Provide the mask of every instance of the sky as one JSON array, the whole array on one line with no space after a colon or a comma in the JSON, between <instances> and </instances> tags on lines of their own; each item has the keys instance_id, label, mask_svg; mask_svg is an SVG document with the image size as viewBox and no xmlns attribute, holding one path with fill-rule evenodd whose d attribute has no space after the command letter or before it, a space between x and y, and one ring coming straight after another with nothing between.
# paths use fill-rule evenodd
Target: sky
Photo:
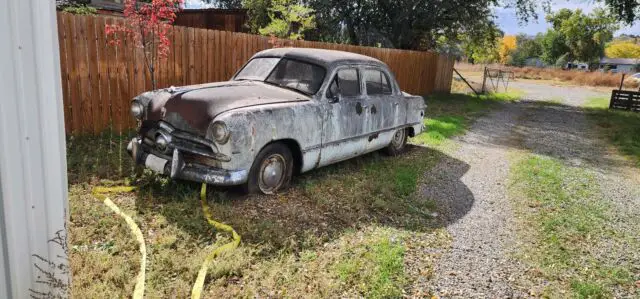
<instances>
[{"instance_id":1,"label":"sky","mask_svg":"<svg viewBox=\"0 0 640 299\"><path fill-rule=\"evenodd\" d=\"M520 25L516 16L515 8L504 8L500 7L495 9L496 21L501 30L510 35L521 33L532 35L534 35L540 32L545 32L551 25L544 20L545 13L542 11L538 12L538 21L533 20L526 24ZM592 1L577 0L569 1L556 0L551 8L552 11L556 11L562 8L568 8L574 10L580 8L586 13L591 12L594 8L602 6ZM631 27L623 27L615 34L640 34L640 22Z\"/></svg>"}]
</instances>

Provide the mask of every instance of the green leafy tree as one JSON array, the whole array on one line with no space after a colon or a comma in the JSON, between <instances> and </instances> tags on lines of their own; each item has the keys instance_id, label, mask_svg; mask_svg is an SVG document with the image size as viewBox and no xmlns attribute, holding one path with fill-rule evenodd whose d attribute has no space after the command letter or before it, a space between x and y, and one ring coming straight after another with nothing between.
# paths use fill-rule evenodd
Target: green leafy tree
<instances>
[{"instance_id":1,"label":"green leafy tree","mask_svg":"<svg viewBox=\"0 0 640 299\"><path fill-rule=\"evenodd\" d=\"M547 15L547 19L553 26L554 30L558 31L563 36L565 44L569 49L570 56L569 60L578 60L588 62L592 62L603 56L605 44L613 38L613 33L619 28L617 20L601 9L595 9L591 14L586 15L579 9L572 11L568 9L562 9L557 12Z\"/></svg>"},{"instance_id":2,"label":"green leafy tree","mask_svg":"<svg viewBox=\"0 0 640 299\"><path fill-rule=\"evenodd\" d=\"M542 35L538 35L535 37L531 37L524 34L519 34L516 38L516 49L510 56L507 63L512 65L519 66L524 66L528 58L537 58L541 56L543 52L542 47Z\"/></svg>"},{"instance_id":3,"label":"green leafy tree","mask_svg":"<svg viewBox=\"0 0 640 299\"><path fill-rule=\"evenodd\" d=\"M624 22L628 24L632 24L638 19L640 10L640 1L634 0L604 0L604 2L609 9L613 16L614 16L619 20Z\"/></svg>"},{"instance_id":4,"label":"green leafy tree","mask_svg":"<svg viewBox=\"0 0 640 299\"><path fill-rule=\"evenodd\" d=\"M296 0L272 0L272 5L268 10L268 15L271 21L263 28L258 29L260 34L270 36L275 36L280 38L297 39L303 39L305 31L315 28L315 17L313 9L298 3Z\"/></svg>"},{"instance_id":5,"label":"green leafy tree","mask_svg":"<svg viewBox=\"0 0 640 299\"><path fill-rule=\"evenodd\" d=\"M352 1L334 0L310 0L310 6L316 10L316 16L318 24L318 30L314 37L319 40L334 41L354 44L375 46L379 44L385 47L420 50L437 48L443 37L448 41L455 41L463 34L468 36L481 35L493 24L493 14L491 6L498 2L490 0L461 0L439 1L409 0L356 0Z\"/></svg>"},{"instance_id":6,"label":"green leafy tree","mask_svg":"<svg viewBox=\"0 0 640 299\"><path fill-rule=\"evenodd\" d=\"M550 64L555 64L560 57L564 55L568 55L570 50L566 43L564 36L562 33L553 29L548 29L546 33L542 35L541 42L542 53L540 57L545 63Z\"/></svg>"}]
</instances>

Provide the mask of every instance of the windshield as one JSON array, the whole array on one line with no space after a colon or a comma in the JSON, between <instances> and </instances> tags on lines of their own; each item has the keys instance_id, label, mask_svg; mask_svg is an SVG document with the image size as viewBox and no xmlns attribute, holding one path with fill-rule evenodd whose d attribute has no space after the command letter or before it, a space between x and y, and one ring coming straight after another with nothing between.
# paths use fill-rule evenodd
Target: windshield
<instances>
[{"instance_id":1,"label":"windshield","mask_svg":"<svg viewBox=\"0 0 640 299\"><path fill-rule=\"evenodd\" d=\"M235 80L255 80L264 81L265 79L273 69L280 59L281 58L257 58L250 61L238 74L235 78Z\"/></svg>"},{"instance_id":2,"label":"windshield","mask_svg":"<svg viewBox=\"0 0 640 299\"><path fill-rule=\"evenodd\" d=\"M323 82L326 73L324 68L313 64L285 58L257 58L250 61L236 77L235 80L257 80L294 90L309 95L316 94Z\"/></svg>"}]
</instances>

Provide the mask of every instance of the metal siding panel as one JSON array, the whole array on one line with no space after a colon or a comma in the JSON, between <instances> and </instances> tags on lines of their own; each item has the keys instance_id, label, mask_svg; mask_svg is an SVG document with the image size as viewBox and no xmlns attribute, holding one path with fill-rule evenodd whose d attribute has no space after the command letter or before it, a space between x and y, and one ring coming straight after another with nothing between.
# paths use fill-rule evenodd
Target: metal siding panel
<instances>
[{"instance_id":1,"label":"metal siding panel","mask_svg":"<svg viewBox=\"0 0 640 299\"><path fill-rule=\"evenodd\" d=\"M31 290L66 296L66 289L53 289L42 283L37 282L43 274L36 269L35 265L68 283L68 275L45 261L50 261L68 270L67 258L57 259L66 254L62 246L50 241L60 230L65 237L64 224L68 209L67 202L66 162L63 129L62 97L59 53L54 2L43 2L36 0L2 0L0 6L7 8L0 12L0 37L4 42L0 44L0 88L5 92L0 111L0 183L2 187L1 204L2 248L2 276L0 292L9 292L8 298L26 298L33 294Z\"/></svg>"}]
</instances>

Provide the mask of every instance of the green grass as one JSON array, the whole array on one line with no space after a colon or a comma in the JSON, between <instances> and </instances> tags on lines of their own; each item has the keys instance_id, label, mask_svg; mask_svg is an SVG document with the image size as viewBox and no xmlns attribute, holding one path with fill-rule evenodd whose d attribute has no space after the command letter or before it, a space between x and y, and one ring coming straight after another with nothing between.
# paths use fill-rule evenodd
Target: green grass
<instances>
[{"instance_id":1,"label":"green grass","mask_svg":"<svg viewBox=\"0 0 640 299\"><path fill-rule=\"evenodd\" d=\"M613 206L601 198L598 183L592 174L583 169L563 165L560 161L550 158L530 155L517 162L512 169L511 186L519 219L521 219L521 237L528 242L522 253L524 259L542 272L544 278L550 282L545 291L545 297L565 297L567 292L578 298L610 298L614 289L624 289L633 288L634 280L626 269L631 269L634 262L632 257L609 256L608 254L629 254L640 249L638 242L627 232L619 231L609 222L611 216L616 214ZM605 247L611 249L626 249L618 251L601 251Z\"/></svg>"},{"instance_id":2,"label":"green grass","mask_svg":"<svg viewBox=\"0 0 640 299\"><path fill-rule=\"evenodd\" d=\"M625 155L631 157L635 162L637 167L640 167L640 113L636 112L630 112L618 110L608 110L609 102L608 98L599 97L589 99L585 105L585 107L589 113L590 117L598 126L603 135Z\"/></svg>"},{"instance_id":3,"label":"green grass","mask_svg":"<svg viewBox=\"0 0 640 299\"><path fill-rule=\"evenodd\" d=\"M419 135L412 139L412 143L423 145L440 146L452 137L463 134L471 124L473 120L495 107L497 103L514 101L520 98L521 92L515 90L508 93L499 93L477 96L466 94L456 94L436 95L426 98L427 110L425 121L425 125L428 130L424 133Z\"/></svg>"},{"instance_id":4,"label":"green grass","mask_svg":"<svg viewBox=\"0 0 640 299\"><path fill-rule=\"evenodd\" d=\"M368 298L379 298L402 297L402 290L401 286L405 284L407 280L406 274L404 272L404 254L405 250L398 235L392 236L391 232L387 231L383 231L371 238L367 238L365 243L350 248L342 254L339 262L334 266L340 280L344 283L355 286L357 289L358 293Z\"/></svg>"}]
</instances>

